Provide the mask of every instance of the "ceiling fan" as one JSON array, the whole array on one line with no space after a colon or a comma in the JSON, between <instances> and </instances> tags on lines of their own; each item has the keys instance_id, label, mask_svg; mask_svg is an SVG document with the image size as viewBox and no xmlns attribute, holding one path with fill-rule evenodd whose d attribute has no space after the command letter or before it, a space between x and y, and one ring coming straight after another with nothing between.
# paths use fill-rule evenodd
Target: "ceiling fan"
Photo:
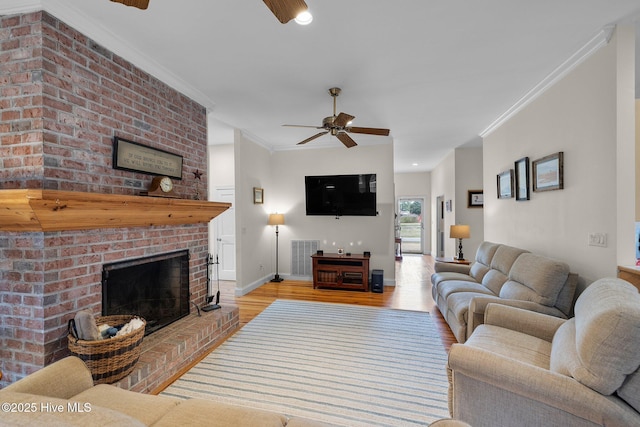
<instances>
[{"instance_id":1,"label":"ceiling fan","mask_svg":"<svg viewBox=\"0 0 640 427\"><path fill-rule=\"evenodd\" d=\"M305 144L319 137L328 133L336 137L348 148L356 146L356 142L347 133L354 133L374 135L387 136L391 133L389 129L358 127L349 126L351 121L356 117L342 112L336 115L336 99L341 92L340 88L335 87L328 90L333 99L333 115L324 118L321 126L287 125L282 126L295 127L300 127L320 129L324 129L324 131L318 133L298 143L297 145Z\"/></svg>"},{"instance_id":2,"label":"ceiling fan","mask_svg":"<svg viewBox=\"0 0 640 427\"><path fill-rule=\"evenodd\" d=\"M149 2L149 0L111 0L111 1L124 4L124 5L131 6L144 10L148 8Z\"/></svg>"}]
</instances>

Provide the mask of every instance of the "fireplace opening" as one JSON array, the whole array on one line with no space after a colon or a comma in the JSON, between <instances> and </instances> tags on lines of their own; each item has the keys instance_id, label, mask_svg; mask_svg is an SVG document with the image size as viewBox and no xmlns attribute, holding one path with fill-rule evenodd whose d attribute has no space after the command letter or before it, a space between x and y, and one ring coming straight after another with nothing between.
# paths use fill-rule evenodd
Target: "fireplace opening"
<instances>
[{"instance_id":1,"label":"fireplace opening","mask_svg":"<svg viewBox=\"0 0 640 427\"><path fill-rule=\"evenodd\" d=\"M102 316L113 315L139 315L146 320L145 336L189 314L189 250L175 252L107 264L103 265L102 284Z\"/></svg>"}]
</instances>

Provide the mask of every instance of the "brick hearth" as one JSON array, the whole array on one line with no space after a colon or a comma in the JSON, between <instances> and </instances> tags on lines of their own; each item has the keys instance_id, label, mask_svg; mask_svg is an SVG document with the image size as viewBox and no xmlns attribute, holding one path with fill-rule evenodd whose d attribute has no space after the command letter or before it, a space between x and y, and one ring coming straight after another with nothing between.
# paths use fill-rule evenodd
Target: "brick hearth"
<instances>
[{"instance_id":1,"label":"brick hearth","mask_svg":"<svg viewBox=\"0 0 640 427\"><path fill-rule=\"evenodd\" d=\"M184 369L199 359L217 344L234 332L239 326L239 309L234 306L224 306L219 310L208 312L202 312L200 317L193 313L157 331L143 339L141 355L139 361L130 375L116 384L120 388L147 393L156 391Z\"/></svg>"}]
</instances>

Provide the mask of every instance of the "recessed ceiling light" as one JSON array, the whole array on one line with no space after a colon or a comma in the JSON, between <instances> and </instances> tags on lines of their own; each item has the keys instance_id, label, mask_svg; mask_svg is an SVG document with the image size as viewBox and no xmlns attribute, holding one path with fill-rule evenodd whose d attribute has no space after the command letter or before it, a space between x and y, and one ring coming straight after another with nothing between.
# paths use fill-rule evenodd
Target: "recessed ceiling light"
<instances>
[{"instance_id":1,"label":"recessed ceiling light","mask_svg":"<svg viewBox=\"0 0 640 427\"><path fill-rule=\"evenodd\" d=\"M419 165L417 164L419 163L412 163L412 167L413 165L414 167Z\"/></svg>"},{"instance_id":2,"label":"recessed ceiling light","mask_svg":"<svg viewBox=\"0 0 640 427\"><path fill-rule=\"evenodd\" d=\"M313 17L310 12L306 10L297 15L294 21L300 25L307 25L311 23L313 19Z\"/></svg>"}]
</instances>

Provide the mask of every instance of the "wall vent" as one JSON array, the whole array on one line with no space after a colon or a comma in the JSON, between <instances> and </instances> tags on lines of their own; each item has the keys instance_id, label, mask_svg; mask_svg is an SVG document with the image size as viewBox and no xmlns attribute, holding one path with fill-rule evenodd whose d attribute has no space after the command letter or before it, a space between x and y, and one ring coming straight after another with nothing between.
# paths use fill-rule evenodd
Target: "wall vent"
<instances>
[{"instance_id":1,"label":"wall vent","mask_svg":"<svg viewBox=\"0 0 640 427\"><path fill-rule=\"evenodd\" d=\"M319 240L291 240L291 276L313 276L312 267L312 261L311 256L317 252L319 245Z\"/></svg>"}]
</instances>

